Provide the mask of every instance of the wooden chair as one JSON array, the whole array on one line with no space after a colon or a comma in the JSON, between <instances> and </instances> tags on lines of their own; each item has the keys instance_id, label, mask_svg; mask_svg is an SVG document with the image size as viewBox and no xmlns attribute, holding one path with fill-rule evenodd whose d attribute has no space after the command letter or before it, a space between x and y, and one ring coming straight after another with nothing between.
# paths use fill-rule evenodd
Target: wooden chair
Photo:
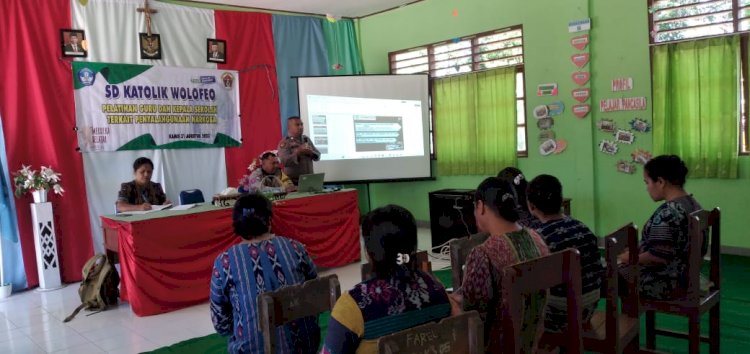
<instances>
[{"instance_id":1,"label":"wooden chair","mask_svg":"<svg viewBox=\"0 0 750 354\"><path fill-rule=\"evenodd\" d=\"M340 285L336 274L307 281L302 284L285 287L272 292L264 293L257 297L261 330L264 340L264 353L276 353L280 339L277 336L276 328L294 320L310 316L317 316L323 312L332 310L333 306L340 295Z\"/></svg>"},{"instance_id":2,"label":"wooden chair","mask_svg":"<svg viewBox=\"0 0 750 354\"><path fill-rule=\"evenodd\" d=\"M490 235L485 233L480 233L454 240L450 242L450 259L452 271L452 284L454 292L461 288L464 274L463 267L469 254L473 248L484 243Z\"/></svg>"},{"instance_id":3,"label":"wooden chair","mask_svg":"<svg viewBox=\"0 0 750 354\"><path fill-rule=\"evenodd\" d=\"M688 278L688 286L685 293L674 300L661 300L641 299L641 308L646 314L646 347L654 350L656 334L689 340L689 353L694 354L700 353L700 341L709 342L710 353L720 353L720 211L718 207L709 212L702 210L690 214L689 227L688 262L687 268ZM687 317L689 322L689 330L688 334L655 328L655 312L659 312ZM704 238L710 231L710 238L706 238L706 242L710 242L710 284L707 292L702 295L700 287L700 271L703 261L701 253ZM709 311L709 337L700 336L700 317Z\"/></svg>"},{"instance_id":4,"label":"wooden chair","mask_svg":"<svg viewBox=\"0 0 750 354\"><path fill-rule=\"evenodd\" d=\"M632 223L622 227L613 233L605 237L605 245L606 273L603 279L606 286L606 304L605 311L596 311L593 316L588 326L584 325L583 344L586 351L605 353L622 353L628 350L637 352L639 348L640 320L638 288L638 251L637 230ZM629 295L623 307L622 312L618 311L619 289L618 255L626 251L629 252L628 266L634 277L628 280L627 286ZM545 343L555 346L565 345L566 337L559 333L546 332L542 340Z\"/></svg>"},{"instance_id":5,"label":"wooden chair","mask_svg":"<svg viewBox=\"0 0 750 354\"><path fill-rule=\"evenodd\" d=\"M523 296L545 290L561 284L565 285L567 293L567 308L576 310L568 311L567 320L567 329L565 333L567 353L582 353L582 342L581 305L580 307L582 281L581 277L580 254L576 249L570 249L507 267L503 270L502 289L503 337L503 353L521 353L521 342L520 344L524 300ZM544 320L543 316L540 321Z\"/></svg>"},{"instance_id":6,"label":"wooden chair","mask_svg":"<svg viewBox=\"0 0 750 354\"><path fill-rule=\"evenodd\" d=\"M418 265L418 269L426 273L432 273L432 269L431 264L427 251L420 251L415 254L416 261ZM363 263L361 266L361 276L362 281L368 280L373 277L372 264L368 263Z\"/></svg>"},{"instance_id":7,"label":"wooden chair","mask_svg":"<svg viewBox=\"0 0 750 354\"><path fill-rule=\"evenodd\" d=\"M456 353L477 354L484 353L483 324L477 311L469 311L456 316L446 317L438 323L429 323L395 333L378 339L378 353L382 354L441 353Z\"/></svg>"}]
</instances>

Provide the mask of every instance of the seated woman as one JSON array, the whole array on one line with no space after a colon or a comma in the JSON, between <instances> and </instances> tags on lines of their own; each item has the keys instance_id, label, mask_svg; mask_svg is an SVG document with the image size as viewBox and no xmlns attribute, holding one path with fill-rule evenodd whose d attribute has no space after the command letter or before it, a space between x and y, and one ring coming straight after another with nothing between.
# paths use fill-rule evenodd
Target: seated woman
<instances>
[{"instance_id":1,"label":"seated woman","mask_svg":"<svg viewBox=\"0 0 750 354\"><path fill-rule=\"evenodd\" d=\"M532 180L527 189L528 210L541 222L536 229L549 248L549 252L556 252L574 248L580 252L582 283L582 318L584 324L589 322L600 298L601 283L603 271L597 244L597 238L585 224L562 213L561 209L563 197L562 192L562 187L558 179L550 175L539 175ZM567 321L566 291L564 287L554 287L550 292L545 313L545 326L548 331L561 332L565 330Z\"/></svg>"},{"instance_id":2,"label":"seated woman","mask_svg":"<svg viewBox=\"0 0 750 354\"><path fill-rule=\"evenodd\" d=\"M262 293L275 290L284 286L299 284L317 277L316 269L303 245L296 241L273 235L270 231L272 212L271 202L259 193L242 196L235 204L232 215L234 231L243 241L217 256L213 268L210 293L210 310L215 331L224 336L229 336L228 345L228 353L263 353L264 348L263 337L260 331L257 304L257 296ZM315 316L298 320L277 328L279 338L287 338L280 345L280 353L313 353L318 349L320 341L320 329Z\"/></svg>"},{"instance_id":3,"label":"seated woman","mask_svg":"<svg viewBox=\"0 0 750 354\"><path fill-rule=\"evenodd\" d=\"M502 352L502 329L503 325L501 305L501 286L504 267L524 261L548 255L548 248L536 231L521 227L518 223L517 203L514 196L514 190L511 185L495 177L491 177L484 180L478 187L475 193L475 215L478 229L491 235L486 241L472 250L467 258L465 275L461 291L451 296L452 301L461 304L465 310L478 310L482 315L485 326L485 340L486 350L493 353ZM527 307L524 314L521 342L522 352L533 353L537 343L536 339L543 329L541 318L544 307L544 296L534 296L527 299Z\"/></svg>"},{"instance_id":4,"label":"seated woman","mask_svg":"<svg viewBox=\"0 0 750 354\"><path fill-rule=\"evenodd\" d=\"M160 184L159 183L151 182L154 166L152 161L145 157L140 157L133 162L134 180L130 182L122 183L121 188L118 194L118 199L116 203L117 212L147 210L151 210L153 205L162 205L171 203L167 198Z\"/></svg>"},{"instance_id":5,"label":"seated woman","mask_svg":"<svg viewBox=\"0 0 750 354\"><path fill-rule=\"evenodd\" d=\"M290 192L295 190L296 188L289 177L285 175L279 165L279 160L275 152L271 151L266 151L255 161L248 168L251 174L243 176L238 189L239 193L262 192L270 190L285 191ZM258 160L260 161L260 166L258 166Z\"/></svg>"},{"instance_id":6,"label":"seated woman","mask_svg":"<svg viewBox=\"0 0 750 354\"><path fill-rule=\"evenodd\" d=\"M536 228L540 221L532 214L528 210L526 198L526 191L528 183L521 170L514 167L506 167L498 173L497 178L509 184L513 187L513 196L518 204L516 207L516 211L519 217L518 224L524 227L531 228Z\"/></svg>"},{"instance_id":7,"label":"seated woman","mask_svg":"<svg viewBox=\"0 0 750 354\"><path fill-rule=\"evenodd\" d=\"M359 283L351 290L342 294L333 308L324 345L321 353L331 354L356 353L377 353L376 342L377 338L425 323L435 321L450 315L451 309L447 294L443 286L430 275L417 270L415 255L417 243L417 229L415 219L409 211L399 206L390 205L373 210L368 214L363 222L362 229L368 260L373 266L375 278Z\"/></svg>"},{"instance_id":8,"label":"seated woman","mask_svg":"<svg viewBox=\"0 0 750 354\"><path fill-rule=\"evenodd\" d=\"M638 261L641 268L639 282L639 288L642 296L655 299L668 299L684 295L684 291L687 287L687 247L689 239L688 229L689 215L703 208L684 188L688 169L681 159L674 155L662 155L649 160L644 167L644 181L650 197L655 201L665 201L656 210L644 226L639 251ZM628 253L620 256L619 261L627 263ZM702 248L705 255L708 246L704 239ZM627 277L629 273L622 267L620 273Z\"/></svg>"}]
</instances>

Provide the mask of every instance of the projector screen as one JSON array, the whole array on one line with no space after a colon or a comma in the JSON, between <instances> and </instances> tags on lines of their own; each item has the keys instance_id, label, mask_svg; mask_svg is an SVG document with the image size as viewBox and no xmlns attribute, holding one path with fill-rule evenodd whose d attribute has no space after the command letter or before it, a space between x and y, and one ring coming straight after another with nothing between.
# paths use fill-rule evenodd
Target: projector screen
<instances>
[{"instance_id":1,"label":"projector screen","mask_svg":"<svg viewBox=\"0 0 750 354\"><path fill-rule=\"evenodd\" d=\"M315 173L325 173L325 182L357 182L427 178L431 177L429 142L428 75L367 75L360 76L298 77L300 116L304 124L304 130L321 153L321 160L314 163Z\"/></svg>"}]
</instances>

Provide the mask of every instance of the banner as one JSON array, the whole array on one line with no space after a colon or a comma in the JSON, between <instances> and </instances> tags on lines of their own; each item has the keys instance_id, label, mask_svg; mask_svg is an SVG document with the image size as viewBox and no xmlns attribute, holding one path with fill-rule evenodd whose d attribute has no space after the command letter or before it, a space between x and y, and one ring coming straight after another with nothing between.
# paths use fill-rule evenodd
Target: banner
<instances>
[{"instance_id":1,"label":"banner","mask_svg":"<svg viewBox=\"0 0 750 354\"><path fill-rule=\"evenodd\" d=\"M238 75L237 71L140 65L82 62L73 62L77 132L80 150L84 152L130 150L217 147L240 147L241 136L239 114L239 90Z\"/></svg>"}]
</instances>

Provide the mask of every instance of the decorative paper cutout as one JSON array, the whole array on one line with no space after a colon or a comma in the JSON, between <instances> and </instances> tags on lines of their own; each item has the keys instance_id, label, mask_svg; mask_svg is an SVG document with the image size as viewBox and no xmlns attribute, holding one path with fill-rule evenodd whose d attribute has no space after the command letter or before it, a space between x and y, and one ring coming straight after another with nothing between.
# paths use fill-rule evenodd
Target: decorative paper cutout
<instances>
[{"instance_id":1,"label":"decorative paper cutout","mask_svg":"<svg viewBox=\"0 0 750 354\"><path fill-rule=\"evenodd\" d=\"M546 156L551 154L554 153L557 148L556 141L552 139L550 139L541 143L540 147L539 148L540 153L542 156Z\"/></svg>"},{"instance_id":2,"label":"decorative paper cutout","mask_svg":"<svg viewBox=\"0 0 750 354\"><path fill-rule=\"evenodd\" d=\"M579 69L585 66L589 61L590 55L589 53L582 53L578 54L575 54L571 56L571 60L575 66L576 65Z\"/></svg>"},{"instance_id":3,"label":"decorative paper cutout","mask_svg":"<svg viewBox=\"0 0 750 354\"><path fill-rule=\"evenodd\" d=\"M590 17L585 19L577 20L568 22L570 23L568 28L570 33L572 33L590 30L591 26L591 21Z\"/></svg>"},{"instance_id":4,"label":"decorative paper cutout","mask_svg":"<svg viewBox=\"0 0 750 354\"><path fill-rule=\"evenodd\" d=\"M573 98L579 102L583 103L583 102L587 101L590 96L591 92L590 88L578 88L571 91Z\"/></svg>"},{"instance_id":5,"label":"decorative paper cutout","mask_svg":"<svg viewBox=\"0 0 750 354\"><path fill-rule=\"evenodd\" d=\"M574 37L570 40L571 45L575 48L579 50L582 50L586 48L589 43L590 39L590 38L588 34L580 36Z\"/></svg>"},{"instance_id":6,"label":"decorative paper cutout","mask_svg":"<svg viewBox=\"0 0 750 354\"><path fill-rule=\"evenodd\" d=\"M537 125L540 130L544 130L549 129L553 126L554 126L554 121L552 118L546 117L548 118L542 118L538 120L537 121Z\"/></svg>"},{"instance_id":7,"label":"decorative paper cutout","mask_svg":"<svg viewBox=\"0 0 750 354\"><path fill-rule=\"evenodd\" d=\"M646 133L650 131L650 125L647 121L640 118L635 118L630 122L630 126L631 126L633 130L638 131L636 132Z\"/></svg>"},{"instance_id":8,"label":"decorative paper cutout","mask_svg":"<svg viewBox=\"0 0 750 354\"><path fill-rule=\"evenodd\" d=\"M636 169L636 165L632 163L624 160L619 160L616 165L617 171L622 173L631 174L635 173Z\"/></svg>"},{"instance_id":9,"label":"decorative paper cutout","mask_svg":"<svg viewBox=\"0 0 750 354\"><path fill-rule=\"evenodd\" d=\"M588 72L574 72L571 76L574 82L580 86L584 85L589 81L590 77L590 73Z\"/></svg>"},{"instance_id":10,"label":"decorative paper cutout","mask_svg":"<svg viewBox=\"0 0 750 354\"><path fill-rule=\"evenodd\" d=\"M642 110L646 110L646 97L633 97L629 98L617 98L605 99L600 101L600 111L603 112L621 111Z\"/></svg>"},{"instance_id":11,"label":"decorative paper cutout","mask_svg":"<svg viewBox=\"0 0 750 354\"><path fill-rule=\"evenodd\" d=\"M579 118L584 118L590 111L590 105L588 104L577 104L572 107L573 114Z\"/></svg>"},{"instance_id":12,"label":"decorative paper cutout","mask_svg":"<svg viewBox=\"0 0 750 354\"><path fill-rule=\"evenodd\" d=\"M641 149L636 149L632 154L631 152L632 162L644 165L652 158L652 154L649 152L645 150Z\"/></svg>"},{"instance_id":13,"label":"decorative paper cutout","mask_svg":"<svg viewBox=\"0 0 750 354\"><path fill-rule=\"evenodd\" d=\"M548 115L551 116L555 116L559 115L563 113L565 107L563 102L561 101L556 101L547 105L548 109Z\"/></svg>"},{"instance_id":14,"label":"decorative paper cutout","mask_svg":"<svg viewBox=\"0 0 750 354\"><path fill-rule=\"evenodd\" d=\"M633 88L633 79L631 78L619 78L611 81L611 87L613 92L626 91L632 90Z\"/></svg>"},{"instance_id":15,"label":"decorative paper cutout","mask_svg":"<svg viewBox=\"0 0 750 354\"><path fill-rule=\"evenodd\" d=\"M599 150L605 154L614 155L618 152L619 149L616 143L612 141L608 140L605 139L600 142L599 146Z\"/></svg>"},{"instance_id":16,"label":"decorative paper cutout","mask_svg":"<svg viewBox=\"0 0 750 354\"><path fill-rule=\"evenodd\" d=\"M608 133L614 133L616 130L616 125L614 121L610 119L600 119L597 123L597 127L600 131Z\"/></svg>"},{"instance_id":17,"label":"decorative paper cutout","mask_svg":"<svg viewBox=\"0 0 750 354\"><path fill-rule=\"evenodd\" d=\"M631 144L635 141L635 136L631 131L620 129L615 133L615 138L618 143Z\"/></svg>"},{"instance_id":18,"label":"decorative paper cutout","mask_svg":"<svg viewBox=\"0 0 750 354\"><path fill-rule=\"evenodd\" d=\"M540 96L557 96L558 94L558 87L557 83L547 83L545 84L539 84L537 87L537 95Z\"/></svg>"},{"instance_id":19,"label":"decorative paper cutout","mask_svg":"<svg viewBox=\"0 0 750 354\"><path fill-rule=\"evenodd\" d=\"M533 113L535 118L540 119L544 118L549 116L549 108L545 105L539 105L534 108Z\"/></svg>"},{"instance_id":20,"label":"decorative paper cutout","mask_svg":"<svg viewBox=\"0 0 750 354\"><path fill-rule=\"evenodd\" d=\"M563 152L567 147L567 141L563 139L560 139L556 141L556 146L557 146L554 152L554 154L559 154Z\"/></svg>"},{"instance_id":21,"label":"decorative paper cutout","mask_svg":"<svg viewBox=\"0 0 750 354\"><path fill-rule=\"evenodd\" d=\"M552 130L541 130L539 134L539 141L540 143L550 139L552 139L554 140L556 136L555 132Z\"/></svg>"}]
</instances>

